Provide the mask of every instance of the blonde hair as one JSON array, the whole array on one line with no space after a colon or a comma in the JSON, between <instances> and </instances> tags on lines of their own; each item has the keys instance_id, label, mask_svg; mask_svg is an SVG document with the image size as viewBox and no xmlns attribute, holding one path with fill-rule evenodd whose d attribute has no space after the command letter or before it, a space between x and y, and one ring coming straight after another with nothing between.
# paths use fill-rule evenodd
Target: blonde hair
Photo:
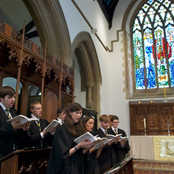
<instances>
[{"instance_id":1,"label":"blonde hair","mask_svg":"<svg viewBox=\"0 0 174 174\"><path fill-rule=\"evenodd\" d=\"M34 102L30 104L30 109L34 109L35 105L40 104L41 106L41 103L39 102Z\"/></svg>"},{"instance_id":2,"label":"blonde hair","mask_svg":"<svg viewBox=\"0 0 174 174\"><path fill-rule=\"evenodd\" d=\"M109 117L105 114L104 114L99 117L99 121L106 123L109 123Z\"/></svg>"}]
</instances>

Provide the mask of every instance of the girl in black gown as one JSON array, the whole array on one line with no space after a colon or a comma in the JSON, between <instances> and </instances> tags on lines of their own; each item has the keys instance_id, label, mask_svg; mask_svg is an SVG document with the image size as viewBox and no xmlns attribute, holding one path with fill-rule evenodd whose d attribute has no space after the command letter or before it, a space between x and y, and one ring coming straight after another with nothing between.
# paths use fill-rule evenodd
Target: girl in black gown
<instances>
[{"instance_id":1,"label":"girl in black gown","mask_svg":"<svg viewBox=\"0 0 174 174\"><path fill-rule=\"evenodd\" d=\"M84 174L83 150L84 149L88 149L92 147L93 143L89 142L86 140L83 141L78 144L74 143L74 139L82 134L82 126L81 121L82 111L82 107L77 103L72 103L70 104L69 104L66 110L66 113L65 124L61 125L58 126L55 132L51 151L47 169L47 174Z\"/></svg>"},{"instance_id":2,"label":"girl in black gown","mask_svg":"<svg viewBox=\"0 0 174 174\"><path fill-rule=\"evenodd\" d=\"M86 152L85 157L84 163L85 165L85 174L99 174L99 170L97 158L99 156L104 145L102 146L101 146L97 151L94 147L90 149L90 150ZM82 120L82 124L84 129L83 131L84 133L87 132L92 132L94 125L94 118L90 116L84 116Z\"/></svg>"}]
</instances>

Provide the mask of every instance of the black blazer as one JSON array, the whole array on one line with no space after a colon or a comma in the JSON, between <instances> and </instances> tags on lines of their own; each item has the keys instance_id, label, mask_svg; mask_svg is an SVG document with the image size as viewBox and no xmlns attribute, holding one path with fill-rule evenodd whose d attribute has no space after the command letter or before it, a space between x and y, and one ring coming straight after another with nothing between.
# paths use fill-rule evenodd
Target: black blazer
<instances>
[{"instance_id":1,"label":"black blazer","mask_svg":"<svg viewBox=\"0 0 174 174\"><path fill-rule=\"evenodd\" d=\"M105 146L104 146L99 157L97 158L98 162L99 168L100 173L103 173L110 169L112 166L112 151L111 146L107 145ZM96 135L97 135L102 138L105 137L106 137L106 135L101 129L100 127L98 130L93 133Z\"/></svg>"},{"instance_id":2,"label":"black blazer","mask_svg":"<svg viewBox=\"0 0 174 174\"><path fill-rule=\"evenodd\" d=\"M52 144L52 142L53 136L49 133L46 134L43 139L41 138L38 125L37 124L35 121L32 121L30 125L30 127L28 131L27 132L27 142L26 147L31 147L35 146L36 147L40 147L41 145L41 139L42 141L42 146L51 146ZM49 123L47 120L43 119L40 118L41 131L43 131L45 127L47 127Z\"/></svg>"},{"instance_id":3,"label":"black blazer","mask_svg":"<svg viewBox=\"0 0 174 174\"><path fill-rule=\"evenodd\" d=\"M114 149L116 156L116 162L115 161L112 163L116 163L115 164L118 163L125 158L126 155L130 149L130 147L128 141L123 145L125 146L121 146L120 142L116 143L118 144L113 144L113 146L112 146ZM118 128L118 134L122 134L122 137L126 137L126 134L124 130ZM108 134L116 135L114 131L113 131L111 127L107 130L108 132Z\"/></svg>"},{"instance_id":4,"label":"black blazer","mask_svg":"<svg viewBox=\"0 0 174 174\"><path fill-rule=\"evenodd\" d=\"M14 131L13 127L12 127L11 123L7 122L8 118L5 112L1 106L0 107L0 158L12 152L14 148L17 149L17 137L18 131ZM10 107L10 112L12 117L14 117L18 115L17 111L15 109L11 108Z\"/></svg>"}]
</instances>

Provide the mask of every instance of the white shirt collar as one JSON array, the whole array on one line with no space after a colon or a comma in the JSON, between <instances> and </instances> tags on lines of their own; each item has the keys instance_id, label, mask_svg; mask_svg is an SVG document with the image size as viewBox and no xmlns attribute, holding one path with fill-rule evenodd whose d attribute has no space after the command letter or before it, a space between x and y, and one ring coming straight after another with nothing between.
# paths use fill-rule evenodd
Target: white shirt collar
<instances>
[{"instance_id":1,"label":"white shirt collar","mask_svg":"<svg viewBox=\"0 0 174 174\"><path fill-rule=\"evenodd\" d=\"M31 115L32 117L38 119L39 120L41 118L38 118L32 114Z\"/></svg>"},{"instance_id":2,"label":"white shirt collar","mask_svg":"<svg viewBox=\"0 0 174 174\"><path fill-rule=\"evenodd\" d=\"M105 129L101 127L100 128L104 133L105 135Z\"/></svg>"},{"instance_id":3,"label":"white shirt collar","mask_svg":"<svg viewBox=\"0 0 174 174\"><path fill-rule=\"evenodd\" d=\"M57 117L58 122L59 120L59 122L61 126L63 124L63 120Z\"/></svg>"},{"instance_id":4,"label":"white shirt collar","mask_svg":"<svg viewBox=\"0 0 174 174\"><path fill-rule=\"evenodd\" d=\"M113 127L111 127L114 132L115 132L115 131L116 128L116 130L118 134L118 128L119 127L115 128L112 126Z\"/></svg>"},{"instance_id":5,"label":"white shirt collar","mask_svg":"<svg viewBox=\"0 0 174 174\"><path fill-rule=\"evenodd\" d=\"M0 101L0 106L2 107L5 112L6 109L10 109L8 108L6 108Z\"/></svg>"}]
</instances>

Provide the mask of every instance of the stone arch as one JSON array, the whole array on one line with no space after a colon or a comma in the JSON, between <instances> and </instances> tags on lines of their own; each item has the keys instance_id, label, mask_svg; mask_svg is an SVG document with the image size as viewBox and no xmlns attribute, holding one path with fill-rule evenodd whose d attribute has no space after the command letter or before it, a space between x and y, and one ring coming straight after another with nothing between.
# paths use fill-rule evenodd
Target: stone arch
<instances>
[{"instance_id":1,"label":"stone arch","mask_svg":"<svg viewBox=\"0 0 174 174\"><path fill-rule=\"evenodd\" d=\"M71 43L68 29L64 15L60 4L58 0L40 1L30 0L26 0L22 2L24 2L30 13L36 26L42 46L43 48L45 44L45 39L47 39L47 48L48 52L52 54L55 58L61 59L61 50L63 53L64 64L71 65L72 61L71 60L72 56Z\"/></svg>"},{"instance_id":2,"label":"stone arch","mask_svg":"<svg viewBox=\"0 0 174 174\"><path fill-rule=\"evenodd\" d=\"M87 94L86 99L86 104L87 108L94 110L98 112L98 115L100 115L100 86L102 82L100 67L98 58L94 44L91 37L89 33L85 32L80 32L75 38L72 44L72 48L77 59L80 69L81 76L83 84L84 84L84 88L86 88L86 92Z\"/></svg>"}]
</instances>

